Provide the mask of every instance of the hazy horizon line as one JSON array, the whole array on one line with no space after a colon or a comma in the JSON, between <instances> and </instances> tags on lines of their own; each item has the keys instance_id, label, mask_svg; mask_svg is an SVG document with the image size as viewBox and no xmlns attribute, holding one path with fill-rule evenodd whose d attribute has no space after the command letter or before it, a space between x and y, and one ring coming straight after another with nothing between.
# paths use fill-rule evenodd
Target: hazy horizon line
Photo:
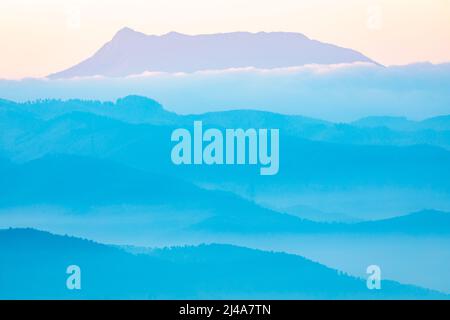
<instances>
[{"instance_id":1,"label":"hazy horizon line","mask_svg":"<svg viewBox=\"0 0 450 320\"><path fill-rule=\"evenodd\" d=\"M425 65L436 67L450 65L450 60L437 63L429 61L418 61L410 63L386 65L370 62L355 62L347 63L325 64L316 63L286 67L264 68L260 68L252 66L226 68L222 69L206 69L189 72L184 71L180 72L155 71L149 70L139 73L122 76L108 76L102 75L80 76L76 76L68 78L59 78L51 79L50 76L54 73L51 73L45 76L29 76L14 78L15 77L9 78L0 76L0 82L7 81L11 81L15 82L36 80L45 81L50 81L54 82L63 81L89 80L94 79L130 79L164 75L171 76L177 76L203 74L212 74L245 72L276 73L302 71L315 71L319 73L322 71L331 72L354 67L377 67L389 69L396 68L402 68Z\"/></svg>"}]
</instances>

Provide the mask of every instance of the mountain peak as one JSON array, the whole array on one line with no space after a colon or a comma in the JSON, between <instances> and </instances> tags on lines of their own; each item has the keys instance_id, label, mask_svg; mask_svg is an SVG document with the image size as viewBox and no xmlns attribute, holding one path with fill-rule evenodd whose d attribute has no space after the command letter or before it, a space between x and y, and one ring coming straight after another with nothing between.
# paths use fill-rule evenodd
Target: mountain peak
<instances>
[{"instance_id":1,"label":"mountain peak","mask_svg":"<svg viewBox=\"0 0 450 320\"><path fill-rule=\"evenodd\" d=\"M120 29L116 34L122 34L134 33L138 32L128 27L124 27Z\"/></svg>"},{"instance_id":2,"label":"mountain peak","mask_svg":"<svg viewBox=\"0 0 450 320\"><path fill-rule=\"evenodd\" d=\"M118 99L117 98L116 105L118 106L133 107L139 107L146 108L150 110L164 111L163 110L163 108L161 104L154 100L143 96L135 95L128 95L128 96Z\"/></svg>"},{"instance_id":3,"label":"mountain peak","mask_svg":"<svg viewBox=\"0 0 450 320\"><path fill-rule=\"evenodd\" d=\"M127 39L138 36L144 36L146 35L142 33L134 30L128 27L125 27L121 29L114 35L113 40L122 39Z\"/></svg>"},{"instance_id":4,"label":"mountain peak","mask_svg":"<svg viewBox=\"0 0 450 320\"><path fill-rule=\"evenodd\" d=\"M234 68L245 68L250 67L266 69L293 67L311 64L319 64L323 65L362 62L376 63L357 51L309 39L304 34L289 32L261 32L257 33L243 32L237 32L201 35L187 35L173 31L161 36L147 35L127 27L118 31L112 40L105 45L92 57L69 69L49 76L51 78L63 78L82 77L100 75L110 77L119 77L140 74L147 72L166 72L170 73L183 72L193 72L207 70L224 70Z\"/></svg>"},{"instance_id":5,"label":"mountain peak","mask_svg":"<svg viewBox=\"0 0 450 320\"><path fill-rule=\"evenodd\" d=\"M186 36L186 35L175 31L171 31L162 36L169 36L173 37L180 36Z\"/></svg>"}]
</instances>

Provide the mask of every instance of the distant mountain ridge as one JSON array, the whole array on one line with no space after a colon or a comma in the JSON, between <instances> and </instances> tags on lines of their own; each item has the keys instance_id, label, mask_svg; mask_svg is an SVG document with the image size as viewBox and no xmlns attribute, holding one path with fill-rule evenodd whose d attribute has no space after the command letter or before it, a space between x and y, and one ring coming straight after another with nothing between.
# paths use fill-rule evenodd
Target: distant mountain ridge
<instances>
[{"instance_id":1,"label":"distant mountain ridge","mask_svg":"<svg viewBox=\"0 0 450 320\"><path fill-rule=\"evenodd\" d=\"M292 206L306 206L311 209L291 212L307 218L313 208L319 212L342 213L338 216L320 215L327 220L347 221L343 214L362 220L387 218L428 208L449 211L450 173L447 166L450 161L450 131L441 130L446 124L446 117L439 118L437 130L432 127L434 121L426 120L430 125L426 130L401 131L387 128L381 120L373 127L328 122L309 118L259 111L242 110L191 115L181 115L166 111L156 100L135 96L129 96L114 102L79 100L46 100L24 103L0 102L0 156L17 164L21 164L54 155L76 156L118 164L126 168L116 171L116 166L105 165L123 185L114 185L106 180L102 181L111 192L120 195L119 189L130 183L141 186L133 203L157 204L143 199L154 199L152 194L146 196L145 185L154 185L157 192L165 189L156 187L159 178L148 177L146 181L135 179L136 184L129 179L133 176L145 176L139 172L163 174L176 185L181 186L175 180L181 179L205 189L217 189L234 193L244 198L276 209ZM280 146L280 172L268 182L260 177L255 166L207 166L200 168L193 166L174 166L170 159L171 148L170 137L175 128L192 128L193 120L203 120L204 127L225 128L279 128L283 142ZM49 180L37 173L60 166L42 161L16 169L22 172L23 191L31 187L26 178L25 171L38 182ZM344 208L339 204L347 195L336 194L335 190L357 191L360 195ZM322 195L333 192L329 201L340 205L328 205L315 196L316 191ZM62 159L61 167L68 165L79 168L78 160ZM101 199L116 203L119 199L130 200L131 194L125 197L113 196ZM87 174L87 178L104 171L95 169L102 164L92 163L92 174ZM16 193L0 202L11 202L21 193L16 189ZM89 201L88 192L82 204L91 205L101 198ZM71 178L82 185L81 176L75 173ZM368 203L365 210L355 210L362 203ZM53 190L60 192L70 189L60 188L56 183ZM30 170L39 163L43 164L43 169ZM21 200L23 205L30 202L31 196ZM11 192L15 188L10 183L5 192ZM99 188L90 195L102 196ZM285 204L278 202L287 196L289 201ZM315 197L297 197L300 193ZM131 174L130 168L137 169L137 174ZM94 187L100 180L88 184ZM44 190L38 186L36 194ZM388 199L375 202L371 199ZM411 122L420 127L421 123ZM55 173L56 178L62 175Z\"/></svg>"},{"instance_id":2,"label":"distant mountain ridge","mask_svg":"<svg viewBox=\"0 0 450 320\"><path fill-rule=\"evenodd\" d=\"M107 43L91 57L76 65L66 70L49 75L51 79L96 76L120 77L148 72L192 72L204 70L216 70L251 67L266 69L300 66L310 64L336 64L360 62L367 63L375 63L373 60L356 51L309 39L304 34L288 32L262 32L256 33L242 32L196 35L189 35L173 32L160 36L143 34L128 28L123 28Z\"/></svg>"},{"instance_id":3,"label":"distant mountain ridge","mask_svg":"<svg viewBox=\"0 0 450 320\"><path fill-rule=\"evenodd\" d=\"M284 132L304 139L349 144L391 145L404 146L418 144L428 144L450 149L450 116L442 116L426 119L422 121L412 121L405 118L385 117L368 117L349 123L337 123L296 115L288 115L264 111L248 110L239 110L214 112L192 115L181 115L168 111L159 103L152 99L140 96L130 95L113 102L106 102L74 99L68 100L57 100L53 99L19 103L0 99L0 120L4 126L4 130L14 124L22 126L26 124L32 126L28 130L36 127L41 120L51 120L66 115L71 118L75 112L102 116L133 124L170 125L191 125L194 120L202 120L209 124L224 127L271 127L283 128ZM10 129L14 132L19 128L15 127Z\"/></svg>"},{"instance_id":4,"label":"distant mountain ridge","mask_svg":"<svg viewBox=\"0 0 450 320\"><path fill-rule=\"evenodd\" d=\"M153 251L147 254L132 254L118 248L78 238L56 235L31 229L9 229L0 231L0 281L0 299L183 299L258 299L412 299L449 299L447 295L438 292L383 279L383 290L368 290L363 279L356 278L299 256L281 253L268 252L227 245L204 245L193 247L168 248ZM81 268L82 290L67 290L65 285L67 277L66 268L74 263Z\"/></svg>"},{"instance_id":5,"label":"distant mountain ridge","mask_svg":"<svg viewBox=\"0 0 450 320\"><path fill-rule=\"evenodd\" d=\"M305 234L316 233L365 233L369 234L390 233L422 235L450 235L450 213L426 210L408 215L389 219L354 223L333 223L315 222L261 207L254 203L232 194L216 190L207 190L199 188L187 182L161 175L146 173L107 161L101 161L89 158L69 156L50 156L17 166L6 163L0 166L0 173L3 178L0 182L0 209L18 206L37 205L59 205L68 208L86 208L93 206L129 204L153 205L182 209L177 215L183 217L188 211L208 212L207 217L200 213L196 219L185 219L183 230L197 232L229 233L246 234L271 233ZM146 216L150 219L155 213L150 209ZM170 223L161 227L170 228Z\"/></svg>"},{"instance_id":6,"label":"distant mountain ridge","mask_svg":"<svg viewBox=\"0 0 450 320\"><path fill-rule=\"evenodd\" d=\"M443 115L430 118L420 121L415 121L409 120L404 117L366 117L350 123L358 127L367 128L379 128L384 127L392 130L412 132L421 130L425 130L446 131L450 130L450 115Z\"/></svg>"}]
</instances>

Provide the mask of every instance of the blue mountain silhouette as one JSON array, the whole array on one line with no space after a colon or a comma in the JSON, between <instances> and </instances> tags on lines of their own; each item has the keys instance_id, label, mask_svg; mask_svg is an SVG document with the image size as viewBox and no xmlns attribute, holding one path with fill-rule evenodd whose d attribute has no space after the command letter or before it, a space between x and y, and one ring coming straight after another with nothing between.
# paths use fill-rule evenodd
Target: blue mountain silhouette
<instances>
[{"instance_id":1,"label":"blue mountain silhouette","mask_svg":"<svg viewBox=\"0 0 450 320\"><path fill-rule=\"evenodd\" d=\"M73 100L45 100L23 103L16 103L4 100L0 100L0 156L20 164L54 155L68 155L108 162L103 171L112 170L123 184L122 190L110 181L103 182L114 196L101 200L100 191L92 190L92 196L87 195L83 201L72 199L72 205L88 206L96 203L121 202L156 204L146 199L157 198L158 188L152 183L156 181L168 186L181 180L189 184L230 191L253 200L269 195L282 197L287 193L302 195L306 192L362 192L374 199L380 196L373 192L387 188L389 195L397 191L404 204L395 198L389 201L379 200L377 204L393 202L394 208L384 215L382 209L373 208L370 202L366 208L376 213L358 213L360 208L342 208L327 205L322 208L323 201L308 203L297 202L291 205L309 206L318 211L339 212L361 219L377 219L433 207L447 212L450 187L450 153L448 149L450 142L449 131L445 130L446 116L419 122L407 122L415 128L389 128L391 121L387 118L371 125L333 123L309 118L246 110L189 115L179 115L165 111L157 101L137 96L128 96L114 103L108 102ZM170 160L170 136L173 129L181 127L190 128L194 120L202 120L205 127L228 128L279 128L281 136L280 172L269 180L261 176L255 166L175 167ZM43 172L58 166L64 167L73 166L73 175L66 178L79 182L76 160L67 158L68 163L50 164L33 173L33 163L18 169L28 172L30 185L40 179L45 182L45 176L36 174L39 170ZM138 176L153 175L145 183L137 178L131 183L128 174ZM133 184L129 191L139 185L141 189L134 195L126 195L126 184ZM288 206L275 201L268 207L277 209ZM57 200L60 189L55 181L53 199ZM10 194L10 204L20 205L20 201L14 201L16 195ZM94 168L102 165L93 163L92 173L103 172ZM22 205L28 204L37 197L31 195ZM196 200L192 206L207 207ZM155 195L143 196L155 189ZM409 205L412 200L419 202L416 206ZM160 199L169 199L166 192ZM115 169L114 165L122 165L121 169ZM118 188L113 192L109 189L113 186ZM23 174L22 186L27 179ZM152 186L143 191L147 183ZM35 195L42 195L38 189Z\"/></svg>"},{"instance_id":2,"label":"blue mountain silhouette","mask_svg":"<svg viewBox=\"0 0 450 320\"><path fill-rule=\"evenodd\" d=\"M16 165L3 161L0 170L3 178L0 182L0 207L7 208L18 206L41 205L54 205L81 210L94 206L121 205L125 204L163 206L175 210L181 216L190 211L207 212L207 216L202 216L200 223L196 218L186 225L189 230L199 232L252 234L259 233L371 233L432 234L450 234L450 214L433 211L425 211L411 215L377 221L345 224L346 223L320 223L307 220L261 207L254 203L231 193L215 190L205 190L186 181L157 174L144 172L104 160L97 160L83 157L58 155L60 156L50 156L21 165ZM150 220L153 213L150 209L147 214Z\"/></svg>"},{"instance_id":3,"label":"blue mountain silhouette","mask_svg":"<svg viewBox=\"0 0 450 320\"><path fill-rule=\"evenodd\" d=\"M292 224L288 229L287 225L281 232L293 234L346 234L366 234L370 235L381 234L402 234L418 236L431 235L450 235L450 213L431 210L424 210L419 212L394 218L356 223L341 223L335 222L331 223L315 222L315 223L308 220L302 220L303 223ZM222 215L208 218L193 227L194 230L213 232L221 232L243 234L250 234L259 231L264 230L265 221L248 221L246 216L230 219L230 217ZM266 232L277 233L275 225L272 227L266 226Z\"/></svg>"},{"instance_id":4,"label":"blue mountain silhouette","mask_svg":"<svg viewBox=\"0 0 450 320\"><path fill-rule=\"evenodd\" d=\"M441 234L450 235L450 213L433 210L423 210L408 215L400 216L376 221L362 222L352 226L355 231L374 234L379 233L404 233L413 235L424 234Z\"/></svg>"},{"instance_id":5,"label":"blue mountain silhouette","mask_svg":"<svg viewBox=\"0 0 450 320\"><path fill-rule=\"evenodd\" d=\"M264 112L248 111L219 112L200 115L181 116L165 111L153 100L132 96L119 101L115 104L76 100L64 102L52 100L11 106L0 102L1 143L0 150L19 161L35 159L49 154L62 153L106 158L146 171L159 168L190 180L194 178L210 182L225 178L231 181L238 179L248 181L261 178L257 176L257 171L252 169L208 168L199 171L194 168L173 168L167 156L170 152L170 134L175 127L191 127L194 119L203 121L206 127L243 127L280 128L283 141L280 173L275 178L279 182L299 185L320 184L347 186L357 184L423 186L448 190L447 164L450 160L450 153L443 149L450 146L450 131L428 129L414 133L393 131L386 128L362 128L357 126L336 124L295 116L288 116ZM445 119L439 119L439 129Z\"/></svg>"},{"instance_id":6,"label":"blue mountain silhouette","mask_svg":"<svg viewBox=\"0 0 450 320\"><path fill-rule=\"evenodd\" d=\"M317 141L362 145L385 145L404 146L420 144L427 144L450 149L450 116L442 116L419 121L412 121L405 118L387 117L369 117L348 124L340 123L335 123L294 115L285 115L262 111L248 110L242 110L215 112L193 115L178 115L167 111L155 100L138 96L128 96L116 101L116 103L84 100L40 100L32 102L18 104L7 100L0 100L0 111L3 118L10 117L4 124L9 125L8 121L20 126L20 122L14 121L11 117L17 117L24 121L27 116L29 121L46 120L57 118L63 115L81 112L110 118L133 124L168 125L191 125L193 120L201 120L209 125L227 128L231 127L282 128L284 133L300 138ZM22 126L28 124L24 122Z\"/></svg>"},{"instance_id":7,"label":"blue mountain silhouette","mask_svg":"<svg viewBox=\"0 0 450 320\"><path fill-rule=\"evenodd\" d=\"M382 281L382 290L367 290L365 280L352 277L301 257L287 254L266 252L225 245L207 245L154 250L147 254L132 254L118 248L68 236L61 236L30 229L9 229L0 231L0 298L5 299L216 299L239 298L256 299L261 298L284 299L448 299L448 295L387 280ZM69 291L66 287L66 270L69 265L78 265L81 269L81 290Z\"/></svg>"},{"instance_id":8,"label":"blue mountain silhouette","mask_svg":"<svg viewBox=\"0 0 450 320\"><path fill-rule=\"evenodd\" d=\"M427 119L420 121L413 121L403 117L367 117L354 122L352 124L359 127L370 128L379 128L383 127L398 131L405 131L411 134L415 131L423 130L444 131L450 131L450 116L445 115Z\"/></svg>"},{"instance_id":9,"label":"blue mountain silhouette","mask_svg":"<svg viewBox=\"0 0 450 320\"><path fill-rule=\"evenodd\" d=\"M245 110L189 115L180 115L166 111L157 101L137 96L129 96L114 102L71 100L44 100L22 103L0 100L0 215L2 226L35 226L44 229L75 234L87 234L94 239L118 239L131 230L142 235L175 235L196 243L193 239L231 239L267 237L313 236L318 239L343 235L350 238L379 236L418 240L430 237L446 240L450 234L450 215L447 211L450 188L449 117L444 116L419 122L387 117L364 119L354 123L343 124L296 116ZM0 240L0 278L9 290L9 297L22 297L25 289L33 297L88 297L129 298L131 292L142 298L177 297L238 297L270 297L261 293L274 290L279 298L326 298L429 297L422 291L367 293L363 281L354 279L340 287L338 279L296 257L256 251L228 246L207 246L157 251L139 257L117 249L71 238L63 238L33 231L9 231ZM191 128L193 120L203 120L204 127L227 128L279 128L281 136L280 173L268 179L260 176L257 168L249 166L225 167L175 167L170 160L170 135L175 128ZM64 286L65 273L59 271L74 257L89 269L97 282L84 293L67 292ZM357 200L351 203L351 213L341 208L329 210L320 206L349 198L323 197L321 192L348 192L351 197L361 192L373 202L368 205ZM404 193L405 209L383 213L390 202L378 197L385 187L393 205L400 202L397 189ZM309 206L301 201L283 203L283 198L292 194L301 200L308 192L319 199ZM252 273L250 265L290 271L269 277L267 269ZM313 215L323 215L323 219L305 220L307 216L291 208L311 210ZM110 218L120 222L110 227L96 220L101 208L104 221ZM356 214L363 222L342 223L346 216ZM109 279L123 277L110 291L106 291ZM29 258L36 257L35 274L27 269ZM383 221L366 214L364 210L380 211ZM314 271L297 278L292 268ZM170 272L180 284L180 291L168 280ZM46 227L39 219L54 219L55 225ZM268 278L267 284L257 282L252 274ZM102 276L94 263L109 270ZM62 209L55 217L46 208ZM231 270L223 280L213 276ZM337 219L322 212L340 212ZM327 279L333 284L330 289L319 279ZM214 294L213 284L224 290ZM237 273L240 286L230 276ZM153 275L161 271L164 276L162 280ZM155 283L155 291L148 290L149 283ZM64 218L77 220L72 226ZM138 208L140 218L129 206ZM170 284L165 292L162 282ZM31 284L27 282L26 273L31 277ZM348 287L349 291L343 294L342 287ZM112 208L120 212L115 217ZM104 257L101 262L93 256ZM219 273L207 272L216 268ZM44 281L52 284L44 288ZM420 203L410 208L413 201ZM425 208L441 209L419 211Z\"/></svg>"},{"instance_id":10,"label":"blue mountain silhouette","mask_svg":"<svg viewBox=\"0 0 450 320\"><path fill-rule=\"evenodd\" d=\"M0 168L3 178L0 183L0 189L2 196L0 200L0 207L6 208L18 206L37 205L56 205L83 211L93 206L130 204L161 206L178 211L173 213L181 216L190 211L207 212L209 216L223 216L228 222L235 221L249 232L266 232L295 230L295 228L308 229L314 226L315 222L305 221L289 215L276 212L259 206L234 194L221 191L205 190L185 181L152 173L147 173L103 160L63 155L46 157L21 165L13 165L6 163L4 168ZM151 219L152 212L148 211L148 218Z\"/></svg>"}]
</instances>

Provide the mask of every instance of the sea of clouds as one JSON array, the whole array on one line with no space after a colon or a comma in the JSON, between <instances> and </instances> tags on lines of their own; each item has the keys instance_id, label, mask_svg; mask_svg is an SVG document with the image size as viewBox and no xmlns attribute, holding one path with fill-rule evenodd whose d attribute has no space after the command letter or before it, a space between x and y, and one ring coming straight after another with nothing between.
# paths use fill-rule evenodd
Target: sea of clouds
<instances>
[{"instance_id":1,"label":"sea of clouds","mask_svg":"<svg viewBox=\"0 0 450 320\"><path fill-rule=\"evenodd\" d=\"M201 71L192 73L164 73L152 72L121 78L92 77L58 80L40 79L0 80L0 98L18 101L23 101L50 98L66 99L75 98L101 100L113 100L131 94L136 94L154 98L164 105L166 109L183 114L235 109L255 109L290 114L295 114L333 121L350 121L369 116L401 116L416 120L442 115L450 114L450 63L435 65L426 63L403 66L384 67L365 63L336 65L313 65L267 70L252 68Z\"/></svg>"}]
</instances>

